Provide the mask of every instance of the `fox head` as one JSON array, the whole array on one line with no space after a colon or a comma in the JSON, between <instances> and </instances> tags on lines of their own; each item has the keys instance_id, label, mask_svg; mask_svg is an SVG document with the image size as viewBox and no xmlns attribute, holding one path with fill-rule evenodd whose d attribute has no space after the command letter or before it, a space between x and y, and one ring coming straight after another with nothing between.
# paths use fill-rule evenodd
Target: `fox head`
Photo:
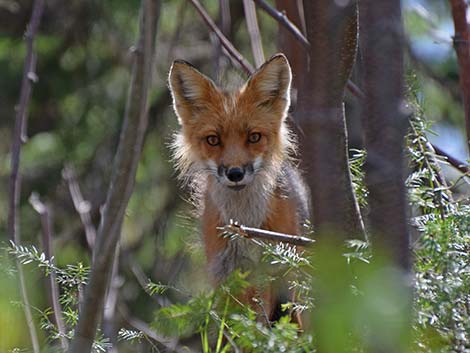
<instances>
[{"instance_id":1,"label":"fox head","mask_svg":"<svg viewBox=\"0 0 470 353\"><path fill-rule=\"evenodd\" d=\"M266 177L266 171L272 172L278 171L282 163L293 147L291 136L285 122L290 102L291 69L286 58L282 53L272 57L255 72L239 90L232 92L226 92L218 88L212 80L202 74L188 63L178 60L173 63L169 75L169 84L173 100L173 106L182 129L176 135L173 145L174 156L181 175L186 178L193 172L206 172L216 178L219 183L233 190L239 190L250 184L257 178Z\"/></svg>"}]
</instances>

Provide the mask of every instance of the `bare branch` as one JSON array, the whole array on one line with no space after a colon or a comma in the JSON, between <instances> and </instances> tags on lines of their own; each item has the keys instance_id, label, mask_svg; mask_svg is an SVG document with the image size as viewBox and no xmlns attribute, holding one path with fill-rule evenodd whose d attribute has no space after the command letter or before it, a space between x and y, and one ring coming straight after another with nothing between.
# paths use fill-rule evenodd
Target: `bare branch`
<instances>
[{"instance_id":1,"label":"bare branch","mask_svg":"<svg viewBox=\"0 0 470 353\"><path fill-rule=\"evenodd\" d=\"M160 2L156 0L142 0L140 35L134 54L133 70L124 120L117 152L115 157L111 182L108 192L98 233L89 282L86 287L84 301L80 308L78 321L69 353L85 353L90 352L96 333L98 323L102 315L105 295L111 276L117 244L120 237L124 214L133 189L138 162L140 157L147 123L147 100L151 77L155 47L156 31Z\"/></svg>"},{"instance_id":2,"label":"bare branch","mask_svg":"<svg viewBox=\"0 0 470 353\"><path fill-rule=\"evenodd\" d=\"M467 139L467 149L470 149L470 24L467 17L468 11L468 3L464 0L450 0L452 15L454 23L455 33L453 40L454 42L454 46L457 56L459 65L460 77L460 84L463 95L463 105L465 116Z\"/></svg>"},{"instance_id":3,"label":"bare branch","mask_svg":"<svg viewBox=\"0 0 470 353\"><path fill-rule=\"evenodd\" d=\"M461 172L465 174L469 173L470 171L468 164L449 154L437 146L432 144L431 147L435 150L436 154L437 154L445 158L450 165L457 169Z\"/></svg>"},{"instance_id":4,"label":"bare branch","mask_svg":"<svg viewBox=\"0 0 470 353\"><path fill-rule=\"evenodd\" d=\"M32 193L29 199L29 201L33 208L40 216L42 228L42 239L44 254L49 261L53 262L53 250L52 246L53 230L50 211L48 206L41 202L38 195L36 193ZM49 275L49 281L47 281L47 286L49 294L49 301L53 311L54 318L60 337L61 348L67 350L69 345L66 336L66 332L62 315L62 308L59 299L59 289L57 285L56 276L55 272L53 270Z\"/></svg>"},{"instance_id":5,"label":"bare branch","mask_svg":"<svg viewBox=\"0 0 470 353\"><path fill-rule=\"evenodd\" d=\"M265 0L253 0L257 5L273 18L280 23L293 34L296 39L305 47L303 48L309 49L311 45L296 25L291 22L286 15L286 14L277 10L266 2Z\"/></svg>"},{"instance_id":6,"label":"bare branch","mask_svg":"<svg viewBox=\"0 0 470 353\"><path fill-rule=\"evenodd\" d=\"M36 64L36 56L34 48L34 41L45 6L45 0L35 0L30 20L27 28L26 35L26 55L23 72L19 103L16 113L11 152L11 168L9 190L9 200L8 233L12 241L17 245L21 245L21 238L19 226L19 218L18 214L21 190L21 180L19 171L21 152L21 144L26 141L27 111L32 89L32 83L37 81L37 76L35 72ZM16 261L18 272L20 288L26 320L29 331L34 353L39 353L40 350L38 338L31 311L22 268L20 262Z\"/></svg>"},{"instance_id":7,"label":"bare branch","mask_svg":"<svg viewBox=\"0 0 470 353\"><path fill-rule=\"evenodd\" d=\"M254 73L254 68L241 54L233 45L224 35L211 18L205 10L198 0L189 0L196 9L206 24L217 37L220 41L222 46L226 49L232 59L241 66L242 69L248 74Z\"/></svg>"},{"instance_id":8,"label":"bare branch","mask_svg":"<svg viewBox=\"0 0 470 353\"><path fill-rule=\"evenodd\" d=\"M94 247L96 236L96 230L91 220L90 207L90 203L84 200L77 180L73 166L69 164L66 164L62 172L63 177L67 183L70 193L75 209L79 215L83 226L84 227L87 243L92 252Z\"/></svg>"},{"instance_id":9,"label":"bare branch","mask_svg":"<svg viewBox=\"0 0 470 353\"><path fill-rule=\"evenodd\" d=\"M256 67L260 67L264 62L265 60L259 27L257 19L256 10L253 0L243 0L244 9L248 32L250 39L252 50L253 55Z\"/></svg>"},{"instance_id":10,"label":"bare branch","mask_svg":"<svg viewBox=\"0 0 470 353\"><path fill-rule=\"evenodd\" d=\"M312 245L315 241L312 239L302 236L282 233L270 231L262 229L248 227L234 223L218 228L224 232L237 234L243 237L250 238L256 238L266 240L289 243L290 244L300 246L307 246Z\"/></svg>"}]
</instances>

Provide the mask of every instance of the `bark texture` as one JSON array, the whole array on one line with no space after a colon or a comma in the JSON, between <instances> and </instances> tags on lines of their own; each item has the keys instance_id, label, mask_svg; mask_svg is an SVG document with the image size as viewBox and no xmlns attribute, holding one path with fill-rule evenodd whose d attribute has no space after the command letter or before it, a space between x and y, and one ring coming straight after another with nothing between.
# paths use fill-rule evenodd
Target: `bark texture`
<instances>
[{"instance_id":1,"label":"bark texture","mask_svg":"<svg viewBox=\"0 0 470 353\"><path fill-rule=\"evenodd\" d=\"M326 234L333 234L338 241L351 237L362 237L364 232L361 218L352 187L348 163L348 146L343 101L345 89L355 60L357 44L357 4L353 1L344 6L339 6L334 2L328 0L304 1L304 12L307 36L310 46L307 70L296 73L300 80L296 118L301 131L300 137L303 166L306 171L307 182L312 192L313 218L319 240Z\"/></svg>"},{"instance_id":2,"label":"bark texture","mask_svg":"<svg viewBox=\"0 0 470 353\"><path fill-rule=\"evenodd\" d=\"M403 40L403 31L400 0L364 0L361 4L361 33L364 63L364 79L366 99L364 116L365 136L365 143L367 151L366 170L366 184L369 190L369 220L373 246L383 251L400 266L407 271L411 268L407 220L407 203L404 182L404 139L407 127L406 104L404 99Z\"/></svg>"}]
</instances>

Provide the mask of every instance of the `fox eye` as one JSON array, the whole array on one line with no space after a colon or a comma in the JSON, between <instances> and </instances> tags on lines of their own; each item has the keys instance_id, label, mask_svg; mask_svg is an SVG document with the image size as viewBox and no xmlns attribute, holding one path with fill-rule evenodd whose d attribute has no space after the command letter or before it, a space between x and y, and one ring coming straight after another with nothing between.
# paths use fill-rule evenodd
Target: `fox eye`
<instances>
[{"instance_id":1,"label":"fox eye","mask_svg":"<svg viewBox=\"0 0 470 353\"><path fill-rule=\"evenodd\" d=\"M248 137L248 142L252 143L256 143L260 141L261 137L261 134L257 132L253 133L251 133Z\"/></svg>"},{"instance_id":2,"label":"fox eye","mask_svg":"<svg viewBox=\"0 0 470 353\"><path fill-rule=\"evenodd\" d=\"M210 135L206 137L207 143L212 146L216 146L220 144L220 140L218 136L214 135Z\"/></svg>"}]
</instances>

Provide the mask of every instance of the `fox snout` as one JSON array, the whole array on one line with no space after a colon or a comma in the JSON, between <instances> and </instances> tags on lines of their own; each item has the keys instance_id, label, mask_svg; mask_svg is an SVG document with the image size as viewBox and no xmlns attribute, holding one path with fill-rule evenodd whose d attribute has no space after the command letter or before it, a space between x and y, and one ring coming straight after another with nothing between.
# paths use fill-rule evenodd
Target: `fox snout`
<instances>
[{"instance_id":1,"label":"fox snout","mask_svg":"<svg viewBox=\"0 0 470 353\"><path fill-rule=\"evenodd\" d=\"M244 165L238 166L230 166L220 165L218 168L218 175L222 182L229 187L236 187L245 186L250 183L253 179L253 175L254 169L252 163Z\"/></svg>"}]
</instances>

